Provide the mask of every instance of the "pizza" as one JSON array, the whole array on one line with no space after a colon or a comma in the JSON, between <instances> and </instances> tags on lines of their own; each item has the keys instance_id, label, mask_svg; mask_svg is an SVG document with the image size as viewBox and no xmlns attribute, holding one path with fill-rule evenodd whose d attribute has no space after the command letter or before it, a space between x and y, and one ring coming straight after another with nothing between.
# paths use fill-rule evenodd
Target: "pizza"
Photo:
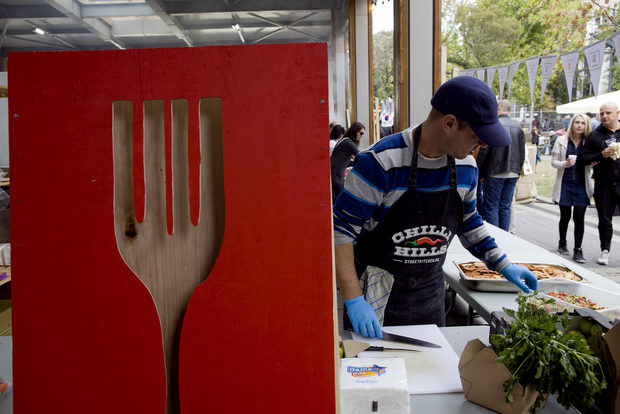
<instances>
[{"instance_id":1,"label":"pizza","mask_svg":"<svg viewBox=\"0 0 620 414\"><path fill-rule=\"evenodd\" d=\"M579 282L584 279L571 270L568 269L561 266L544 264L522 263L517 263L529 269L537 278L539 280L554 278L562 278ZM475 279L490 280L505 280L501 274L487 268L485 264L481 262L469 262L467 263L460 263L458 266L466 277Z\"/></svg>"},{"instance_id":2,"label":"pizza","mask_svg":"<svg viewBox=\"0 0 620 414\"><path fill-rule=\"evenodd\" d=\"M574 294L569 294L564 292L560 292L556 290L546 294L548 295L574 305L578 307L589 308L595 310L601 310L605 308L590 300L583 296L578 295Z\"/></svg>"}]
</instances>

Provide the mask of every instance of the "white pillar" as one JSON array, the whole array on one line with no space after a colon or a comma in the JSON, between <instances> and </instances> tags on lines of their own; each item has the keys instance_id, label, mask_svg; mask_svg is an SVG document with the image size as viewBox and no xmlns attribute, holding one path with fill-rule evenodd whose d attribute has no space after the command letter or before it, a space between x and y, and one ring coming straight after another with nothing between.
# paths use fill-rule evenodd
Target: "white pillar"
<instances>
[{"instance_id":1,"label":"white pillar","mask_svg":"<svg viewBox=\"0 0 620 414\"><path fill-rule=\"evenodd\" d=\"M370 118L369 93L369 58L368 54L369 44L369 31L368 0L355 0L355 29L356 77L356 106L357 118L350 121L358 121L366 126L366 132L361 141L359 146L361 150L369 146L370 129L372 126Z\"/></svg>"},{"instance_id":2,"label":"white pillar","mask_svg":"<svg viewBox=\"0 0 620 414\"><path fill-rule=\"evenodd\" d=\"M346 21L348 18L348 10L337 9L332 11L332 34L329 46L329 92L330 96L329 117L330 122L336 122L346 127L346 116L345 112L346 102L346 76L345 72L348 58L345 52L345 43L349 35L346 29Z\"/></svg>"},{"instance_id":3,"label":"white pillar","mask_svg":"<svg viewBox=\"0 0 620 414\"><path fill-rule=\"evenodd\" d=\"M433 92L433 36L434 6L433 0L416 0L410 2L409 11L410 15L409 36L409 83L410 119L411 125L416 125L425 120L431 108L430 102Z\"/></svg>"}]
</instances>

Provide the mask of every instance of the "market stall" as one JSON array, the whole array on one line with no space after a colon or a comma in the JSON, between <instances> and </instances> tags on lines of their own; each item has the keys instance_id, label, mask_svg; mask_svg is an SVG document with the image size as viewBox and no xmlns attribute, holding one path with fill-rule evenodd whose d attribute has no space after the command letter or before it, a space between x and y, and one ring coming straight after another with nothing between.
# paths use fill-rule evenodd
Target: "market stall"
<instances>
[{"instance_id":1,"label":"market stall","mask_svg":"<svg viewBox=\"0 0 620 414\"><path fill-rule=\"evenodd\" d=\"M491 312L501 310L505 307L515 309L517 292L509 292L485 291L471 289L463 279L455 263L479 261L463 247L458 240L455 240L448 249L448 255L443 268L445 280L454 292L462 297L469 305L471 310L477 313L489 323L491 319ZM620 294L620 285L585 268L572 261L548 251L530 242L491 225L486 225L499 247L508 253L512 262L555 264L568 268L584 278L592 286Z\"/></svg>"}]
</instances>

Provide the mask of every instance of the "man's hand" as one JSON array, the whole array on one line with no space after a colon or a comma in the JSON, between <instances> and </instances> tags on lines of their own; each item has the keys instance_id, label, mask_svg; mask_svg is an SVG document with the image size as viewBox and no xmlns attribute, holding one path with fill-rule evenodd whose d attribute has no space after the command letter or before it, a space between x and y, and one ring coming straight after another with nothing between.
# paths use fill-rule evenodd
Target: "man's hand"
<instances>
[{"instance_id":1,"label":"man's hand","mask_svg":"<svg viewBox=\"0 0 620 414\"><path fill-rule=\"evenodd\" d=\"M366 301L363 296L357 296L359 297L344 301L346 306L349 318L356 333L369 338L378 337L380 340L382 336L381 328L377 317L373 309Z\"/></svg>"},{"instance_id":2,"label":"man's hand","mask_svg":"<svg viewBox=\"0 0 620 414\"><path fill-rule=\"evenodd\" d=\"M521 288L524 292L529 293L530 289L537 290L538 286L538 281L536 277L530 270L523 266L514 264L510 264L500 272L504 278Z\"/></svg>"}]
</instances>

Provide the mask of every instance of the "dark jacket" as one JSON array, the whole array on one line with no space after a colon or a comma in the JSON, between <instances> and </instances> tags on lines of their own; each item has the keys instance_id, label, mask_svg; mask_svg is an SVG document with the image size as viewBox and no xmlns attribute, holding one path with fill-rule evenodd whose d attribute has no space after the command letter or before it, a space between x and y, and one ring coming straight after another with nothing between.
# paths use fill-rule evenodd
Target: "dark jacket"
<instances>
[{"instance_id":1,"label":"dark jacket","mask_svg":"<svg viewBox=\"0 0 620 414\"><path fill-rule=\"evenodd\" d=\"M588 135L584 143L581 159L586 166L595 161L600 162L593 169L593 176L596 185L601 182L620 182L620 159L614 160L611 158L603 158L602 151L607 147L606 140L613 139L620 142L620 130L612 131L608 129L601 124Z\"/></svg>"},{"instance_id":2,"label":"dark jacket","mask_svg":"<svg viewBox=\"0 0 620 414\"><path fill-rule=\"evenodd\" d=\"M343 189L345 177L345 170L350 165L351 157L357 155L359 151L352 139L345 137L338 142L334 148L330 159L331 163L332 198L334 204Z\"/></svg>"},{"instance_id":3,"label":"dark jacket","mask_svg":"<svg viewBox=\"0 0 620 414\"><path fill-rule=\"evenodd\" d=\"M511 144L505 147L491 147L481 148L477 157L477 164L480 171L478 176L481 178L497 175L509 172L520 174L525 158L525 142L524 133L519 123L504 113L498 116L500 122L511 138Z\"/></svg>"}]
</instances>

